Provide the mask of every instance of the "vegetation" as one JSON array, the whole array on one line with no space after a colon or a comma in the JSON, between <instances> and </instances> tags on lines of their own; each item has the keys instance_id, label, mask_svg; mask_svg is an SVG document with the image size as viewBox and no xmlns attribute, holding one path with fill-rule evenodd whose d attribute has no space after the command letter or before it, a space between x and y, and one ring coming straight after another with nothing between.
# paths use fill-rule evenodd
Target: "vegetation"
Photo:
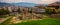
<instances>
[{"instance_id":1,"label":"vegetation","mask_svg":"<svg viewBox=\"0 0 60 25\"><path fill-rule=\"evenodd\" d=\"M57 10L53 7L47 7L46 10L46 14L57 14Z\"/></svg>"},{"instance_id":2,"label":"vegetation","mask_svg":"<svg viewBox=\"0 0 60 25\"><path fill-rule=\"evenodd\" d=\"M8 16L4 16L11 13L7 10L1 9L0 10L0 18L4 18Z\"/></svg>"},{"instance_id":3,"label":"vegetation","mask_svg":"<svg viewBox=\"0 0 60 25\"><path fill-rule=\"evenodd\" d=\"M10 13L8 10L0 9L0 15L5 15Z\"/></svg>"},{"instance_id":4,"label":"vegetation","mask_svg":"<svg viewBox=\"0 0 60 25\"><path fill-rule=\"evenodd\" d=\"M60 25L60 19L53 19L49 18L51 19L47 18L49 19L38 20L34 21L29 21L16 24L10 24L13 25Z\"/></svg>"},{"instance_id":5,"label":"vegetation","mask_svg":"<svg viewBox=\"0 0 60 25\"><path fill-rule=\"evenodd\" d=\"M55 7L46 7L46 14L60 14L60 8L56 9Z\"/></svg>"},{"instance_id":6,"label":"vegetation","mask_svg":"<svg viewBox=\"0 0 60 25\"><path fill-rule=\"evenodd\" d=\"M20 7L17 11L19 12L17 13L21 13Z\"/></svg>"}]
</instances>

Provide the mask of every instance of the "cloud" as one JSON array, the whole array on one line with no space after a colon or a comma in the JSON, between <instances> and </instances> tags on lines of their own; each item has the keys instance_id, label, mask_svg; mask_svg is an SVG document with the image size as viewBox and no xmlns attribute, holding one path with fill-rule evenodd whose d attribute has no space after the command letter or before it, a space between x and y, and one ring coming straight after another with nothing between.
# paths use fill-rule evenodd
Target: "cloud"
<instances>
[{"instance_id":1,"label":"cloud","mask_svg":"<svg viewBox=\"0 0 60 25\"><path fill-rule=\"evenodd\" d=\"M7 3L16 2L38 2L42 0L0 0L0 2L9 2Z\"/></svg>"},{"instance_id":2,"label":"cloud","mask_svg":"<svg viewBox=\"0 0 60 25\"><path fill-rule=\"evenodd\" d=\"M16 2L20 2L20 0L0 0L0 2L5 2L9 3Z\"/></svg>"},{"instance_id":3,"label":"cloud","mask_svg":"<svg viewBox=\"0 0 60 25\"><path fill-rule=\"evenodd\" d=\"M12 3L23 2L35 3L38 4L45 4L48 3L46 4L52 3L60 0L0 0L0 2Z\"/></svg>"}]
</instances>

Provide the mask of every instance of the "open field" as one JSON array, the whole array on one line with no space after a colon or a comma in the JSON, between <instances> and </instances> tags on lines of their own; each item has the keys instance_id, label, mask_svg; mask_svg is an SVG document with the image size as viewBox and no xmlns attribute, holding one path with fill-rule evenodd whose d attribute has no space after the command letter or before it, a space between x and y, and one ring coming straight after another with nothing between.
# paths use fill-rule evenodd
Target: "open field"
<instances>
[{"instance_id":1,"label":"open field","mask_svg":"<svg viewBox=\"0 0 60 25\"><path fill-rule=\"evenodd\" d=\"M31 21L23 22L22 23L12 24L10 25L60 25L60 19L59 19L47 18L48 19L39 20L33 21L35 20Z\"/></svg>"},{"instance_id":2,"label":"open field","mask_svg":"<svg viewBox=\"0 0 60 25\"><path fill-rule=\"evenodd\" d=\"M60 19L52 18L48 18L40 20L25 20L28 22L24 22L24 20L21 21L23 22L17 23L14 24L14 23L9 24L9 21L11 21L11 18L7 20L3 23L0 24L3 25L60 25Z\"/></svg>"}]
</instances>

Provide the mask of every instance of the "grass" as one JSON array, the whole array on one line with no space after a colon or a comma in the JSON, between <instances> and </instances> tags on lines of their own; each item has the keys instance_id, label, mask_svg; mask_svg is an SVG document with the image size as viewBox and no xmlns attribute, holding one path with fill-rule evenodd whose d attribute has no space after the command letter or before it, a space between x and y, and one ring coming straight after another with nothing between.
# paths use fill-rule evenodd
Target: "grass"
<instances>
[{"instance_id":1,"label":"grass","mask_svg":"<svg viewBox=\"0 0 60 25\"><path fill-rule=\"evenodd\" d=\"M15 24L9 24L12 25L60 25L60 17L59 19L53 18L45 18L47 19L39 20L33 20L29 21L29 20L26 22L19 23ZM11 18L9 18L9 19L2 23L0 25L8 25L11 20Z\"/></svg>"},{"instance_id":2,"label":"grass","mask_svg":"<svg viewBox=\"0 0 60 25\"><path fill-rule=\"evenodd\" d=\"M29 21L20 23L14 24L10 24L13 25L60 25L60 19L57 19L53 18L55 19L52 18L48 19L50 18L41 20L33 21Z\"/></svg>"}]
</instances>

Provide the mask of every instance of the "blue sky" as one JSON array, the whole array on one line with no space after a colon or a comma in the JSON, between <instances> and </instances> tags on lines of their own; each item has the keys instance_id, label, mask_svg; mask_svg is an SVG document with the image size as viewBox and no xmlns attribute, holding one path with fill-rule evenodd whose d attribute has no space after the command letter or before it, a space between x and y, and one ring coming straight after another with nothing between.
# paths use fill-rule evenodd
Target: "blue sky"
<instances>
[{"instance_id":1,"label":"blue sky","mask_svg":"<svg viewBox=\"0 0 60 25\"><path fill-rule=\"evenodd\" d=\"M0 0L0 2L12 3L24 2L32 3L41 4L48 4L58 1L60 1L60 0Z\"/></svg>"}]
</instances>

